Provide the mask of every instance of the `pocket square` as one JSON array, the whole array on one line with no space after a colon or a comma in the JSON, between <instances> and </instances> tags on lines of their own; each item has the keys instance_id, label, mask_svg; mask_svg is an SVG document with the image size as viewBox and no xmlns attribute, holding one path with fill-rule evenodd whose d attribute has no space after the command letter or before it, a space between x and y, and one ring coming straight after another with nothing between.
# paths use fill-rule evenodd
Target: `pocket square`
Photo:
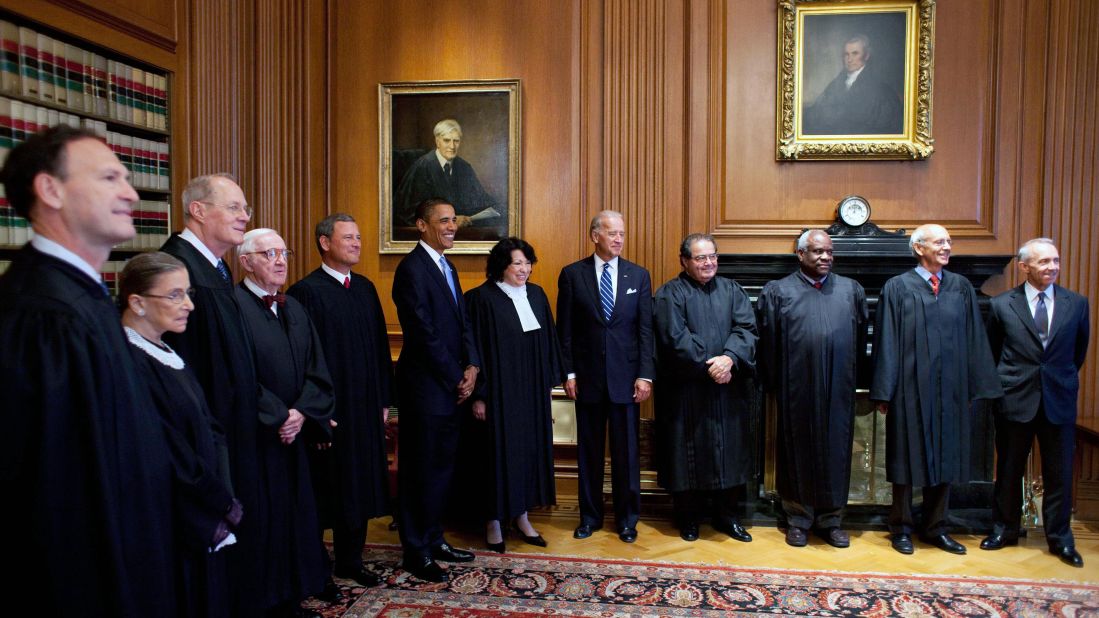
<instances>
[{"instance_id":1,"label":"pocket square","mask_svg":"<svg viewBox=\"0 0 1099 618\"><path fill-rule=\"evenodd\" d=\"M629 288L626 293L627 295L637 293L637 289L631 288Z\"/></svg>"}]
</instances>

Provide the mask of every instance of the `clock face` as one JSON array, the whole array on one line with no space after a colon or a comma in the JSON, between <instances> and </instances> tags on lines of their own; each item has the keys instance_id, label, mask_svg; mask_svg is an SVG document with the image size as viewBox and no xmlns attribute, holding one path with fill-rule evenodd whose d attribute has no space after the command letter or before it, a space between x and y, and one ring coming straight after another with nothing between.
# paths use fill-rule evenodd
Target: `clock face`
<instances>
[{"instance_id":1,"label":"clock face","mask_svg":"<svg viewBox=\"0 0 1099 618\"><path fill-rule=\"evenodd\" d=\"M840 204L838 213L841 220L847 225L853 227L857 227L862 225L868 221L870 217L870 208L868 202L863 198L856 196L846 197Z\"/></svg>"}]
</instances>

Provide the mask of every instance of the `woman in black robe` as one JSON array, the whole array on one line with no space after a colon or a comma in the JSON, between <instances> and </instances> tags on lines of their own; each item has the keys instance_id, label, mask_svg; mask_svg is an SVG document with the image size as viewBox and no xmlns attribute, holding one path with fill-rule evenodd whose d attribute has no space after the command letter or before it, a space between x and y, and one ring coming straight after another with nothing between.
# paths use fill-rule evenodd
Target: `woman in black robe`
<instances>
[{"instance_id":1,"label":"woman in black robe","mask_svg":"<svg viewBox=\"0 0 1099 618\"><path fill-rule=\"evenodd\" d=\"M500 521L513 522L521 538L529 544L545 547L545 541L529 522L527 512L532 507L554 504L555 498L550 390L562 380L557 338L548 299L541 287L527 282L536 259L533 247L520 238L505 238L491 250L486 269L487 281L466 293L465 298L482 361L477 388L471 400L475 425L472 438L479 446L478 485L486 491L483 499L487 546L500 553L505 550Z\"/></svg>"},{"instance_id":2,"label":"woman in black robe","mask_svg":"<svg viewBox=\"0 0 1099 618\"><path fill-rule=\"evenodd\" d=\"M210 414L200 386L183 361L161 338L165 332L183 333L193 306L188 274L183 263L169 255L157 252L138 255L128 262L121 276L119 298L123 309L122 320L136 365L151 394L160 416L169 447L174 471L173 502L175 516L177 569L176 580L180 616L229 616L222 548L235 542L234 531L242 515L240 503L233 498L229 479L228 456L224 435Z\"/></svg>"}]
</instances>

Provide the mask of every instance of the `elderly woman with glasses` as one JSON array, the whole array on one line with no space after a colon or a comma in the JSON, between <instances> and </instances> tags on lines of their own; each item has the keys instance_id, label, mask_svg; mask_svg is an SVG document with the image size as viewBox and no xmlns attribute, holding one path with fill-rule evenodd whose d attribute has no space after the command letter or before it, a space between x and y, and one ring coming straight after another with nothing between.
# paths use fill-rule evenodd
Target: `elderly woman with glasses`
<instances>
[{"instance_id":1,"label":"elderly woman with glasses","mask_svg":"<svg viewBox=\"0 0 1099 618\"><path fill-rule=\"evenodd\" d=\"M479 457L478 485L485 491L476 502L483 510L488 548L499 553L505 550L501 521L513 523L520 538L530 545L545 547L547 543L528 521L528 509L553 504L555 500L551 409L551 389L563 379L555 328L547 297L541 287L528 281L536 257L532 246L520 238L504 238L491 250L486 267L487 281L466 293L465 298L482 361L482 371L471 400L474 423L473 440L477 442Z\"/></svg>"},{"instance_id":2,"label":"elderly woman with glasses","mask_svg":"<svg viewBox=\"0 0 1099 618\"><path fill-rule=\"evenodd\" d=\"M161 340L165 332L182 333L186 328L189 315L194 308L188 273L183 263L168 254L156 252L137 255L129 261L121 274L119 285L119 303L122 309L122 321L137 367L155 402L170 446L175 480L173 491L176 536L177 596L181 616L228 616L223 557L214 551L236 540L232 533L241 520L242 508L231 492L226 445L221 429L211 417L200 386L179 355Z\"/></svg>"}]
</instances>

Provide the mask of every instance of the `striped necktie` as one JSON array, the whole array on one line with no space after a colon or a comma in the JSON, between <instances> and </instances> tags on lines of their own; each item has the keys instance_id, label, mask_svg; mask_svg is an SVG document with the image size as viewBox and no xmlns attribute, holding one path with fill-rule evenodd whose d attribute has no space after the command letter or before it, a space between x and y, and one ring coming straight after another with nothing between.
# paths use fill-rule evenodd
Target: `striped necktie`
<instances>
[{"instance_id":1,"label":"striped necktie","mask_svg":"<svg viewBox=\"0 0 1099 618\"><path fill-rule=\"evenodd\" d=\"M612 315L614 303L613 288L611 279L610 264L604 263L599 285L601 302L605 320L610 321Z\"/></svg>"},{"instance_id":2,"label":"striped necktie","mask_svg":"<svg viewBox=\"0 0 1099 618\"><path fill-rule=\"evenodd\" d=\"M231 282L231 277L230 272L223 260L219 260L217 264L217 269L223 279L227 282Z\"/></svg>"}]
</instances>

